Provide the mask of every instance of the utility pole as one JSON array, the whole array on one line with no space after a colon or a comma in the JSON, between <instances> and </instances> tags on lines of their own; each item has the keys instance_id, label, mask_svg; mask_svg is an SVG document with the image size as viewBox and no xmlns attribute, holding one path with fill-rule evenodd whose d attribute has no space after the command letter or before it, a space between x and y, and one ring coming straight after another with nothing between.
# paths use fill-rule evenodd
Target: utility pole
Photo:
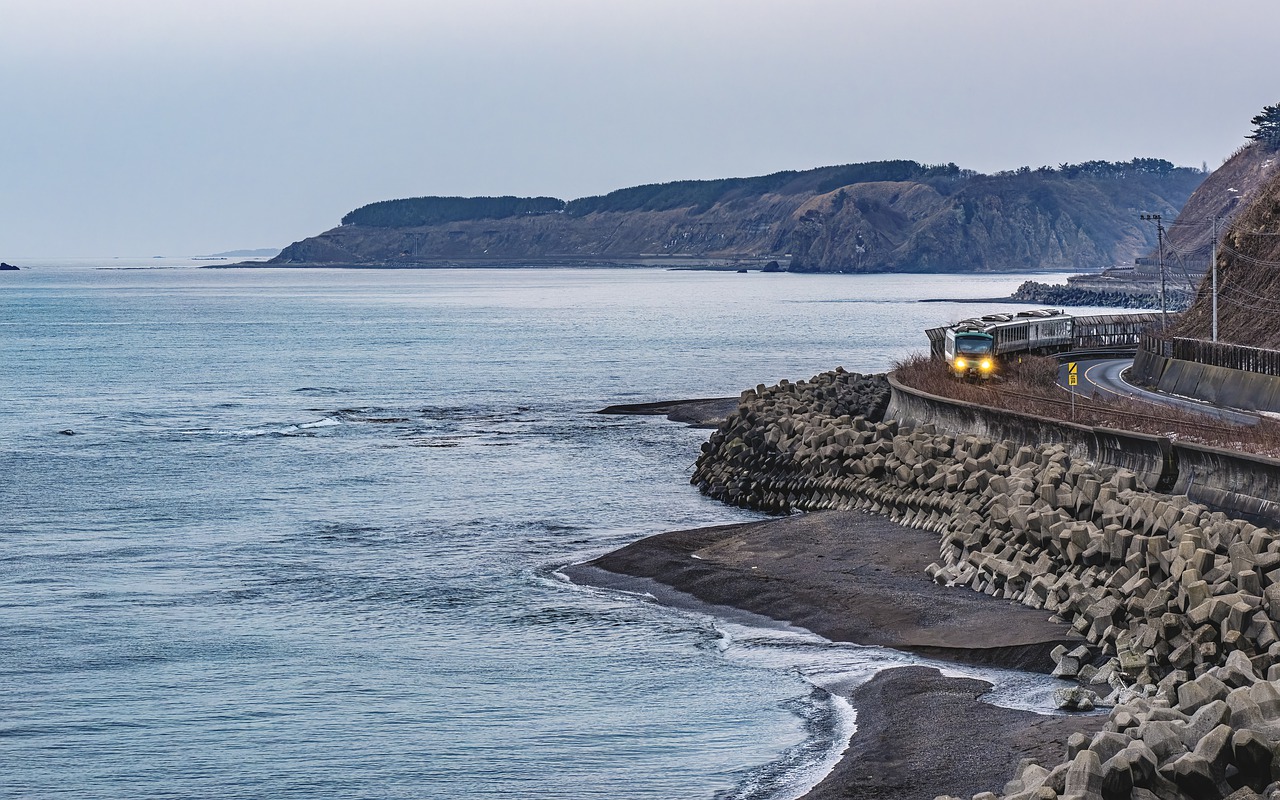
<instances>
[{"instance_id":1,"label":"utility pole","mask_svg":"<svg viewBox=\"0 0 1280 800\"><path fill-rule=\"evenodd\" d=\"M1158 214L1141 214L1140 219L1147 221L1155 221L1157 226L1158 240L1158 266L1160 273L1160 291L1159 295L1162 324L1162 332L1167 330L1166 285L1166 279L1163 256L1163 233L1162 216Z\"/></svg>"},{"instance_id":2,"label":"utility pole","mask_svg":"<svg viewBox=\"0 0 1280 800\"><path fill-rule=\"evenodd\" d=\"M1212 341L1216 343L1218 339L1218 288L1217 255L1218 239L1217 228L1218 218L1216 214L1212 219L1211 262L1212 319Z\"/></svg>"}]
</instances>

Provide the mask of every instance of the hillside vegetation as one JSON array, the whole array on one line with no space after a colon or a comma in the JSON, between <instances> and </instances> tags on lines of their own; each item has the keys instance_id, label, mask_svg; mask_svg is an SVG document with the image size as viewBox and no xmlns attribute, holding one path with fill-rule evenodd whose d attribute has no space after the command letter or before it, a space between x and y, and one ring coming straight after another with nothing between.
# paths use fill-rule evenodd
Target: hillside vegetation
<instances>
[{"instance_id":1,"label":"hillside vegetation","mask_svg":"<svg viewBox=\"0 0 1280 800\"><path fill-rule=\"evenodd\" d=\"M883 182L912 182L925 183L943 192L957 181L975 176L974 172L962 170L955 165L925 166L913 161L896 160L820 168L803 171L783 171L760 177L711 180L690 180L640 186L616 190L605 195L578 199L567 204L567 211L574 217L603 212L663 211L688 208L700 214L715 206L767 195L821 195L852 184Z\"/></svg>"},{"instance_id":2,"label":"hillside vegetation","mask_svg":"<svg viewBox=\"0 0 1280 800\"><path fill-rule=\"evenodd\" d=\"M373 227L414 227L436 225L467 220L502 219L517 216L564 211L565 201L548 197L522 198L505 196L471 198L455 197L425 197L377 202L363 206L350 212L342 218L342 225L359 225Z\"/></svg>"},{"instance_id":3,"label":"hillside vegetation","mask_svg":"<svg viewBox=\"0 0 1280 800\"><path fill-rule=\"evenodd\" d=\"M416 198L376 202L347 214L341 226L289 246L271 263L281 265L424 266L489 264L706 262L759 263L777 259L787 270L824 272L1090 270L1128 261L1154 244L1154 231L1137 219L1142 211L1174 215L1204 178L1200 170L1180 168L1160 159L1136 159L1121 163L1098 161L984 175L952 165L925 165L912 161L886 161L774 173L766 176L644 185L565 202L554 198Z\"/></svg>"},{"instance_id":4,"label":"hillside vegetation","mask_svg":"<svg viewBox=\"0 0 1280 800\"><path fill-rule=\"evenodd\" d=\"M1256 188L1221 237L1217 262L1219 283L1219 337L1222 342L1280 350L1280 327L1275 323L1280 317L1280 172L1272 169L1269 179ZM1183 315L1174 335L1207 339L1211 337L1212 315L1211 277L1207 274L1199 287L1193 306ZM1267 159L1280 158L1275 150L1264 149ZM1264 142L1251 146L1259 149L1270 148Z\"/></svg>"}]
</instances>

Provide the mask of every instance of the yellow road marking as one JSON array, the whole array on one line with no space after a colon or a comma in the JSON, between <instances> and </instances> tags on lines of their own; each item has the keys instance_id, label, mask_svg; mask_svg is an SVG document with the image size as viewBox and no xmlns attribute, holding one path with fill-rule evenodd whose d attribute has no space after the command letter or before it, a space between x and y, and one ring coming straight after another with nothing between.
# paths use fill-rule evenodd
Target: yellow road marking
<instances>
[{"instance_id":1,"label":"yellow road marking","mask_svg":"<svg viewBox=\"0 0 1280 800\"><path fill-rule=\"evenodd\" d=\"M1128 394L1110 388L1097 383L1090 374L1093 369L1103 366L1105 362L1097 362L1086 369L1085 374L1086 381L1093 387L1098 390L1120 397L1127 397Z\"/></svg>"}]
</instances>

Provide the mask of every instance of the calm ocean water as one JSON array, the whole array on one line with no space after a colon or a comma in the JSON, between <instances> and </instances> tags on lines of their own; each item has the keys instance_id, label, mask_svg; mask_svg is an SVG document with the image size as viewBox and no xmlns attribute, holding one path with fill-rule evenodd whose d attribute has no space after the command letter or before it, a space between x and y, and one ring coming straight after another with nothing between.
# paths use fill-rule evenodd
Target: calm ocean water
<instances>
[{"instance_id":1,"label":"calm ocean water","mask_svg":"<svg viewBox=\"0 0 1280 800\"><path fill-rule=\"evenodd\" d=\"M870 372L925 347L923 328L978 313L983 306L915 303L915 298L1005 295L1027 277L809 276L627 270L346 271L204 270L162 261L40 264L0 278L0 764L0 797L780 798L796 796L825 772L852 730L852 710L824 689L848 684L903 656L666 609L645 598L570 585L555 570L663 530L759 518L704 499L686 481L705 434L656 418L598 416L590 412L611 403L722 395L835 367ZM1039 678L996 673L1005 703L1035 706L1047 690Z\"/></svg>"}]
</instances>

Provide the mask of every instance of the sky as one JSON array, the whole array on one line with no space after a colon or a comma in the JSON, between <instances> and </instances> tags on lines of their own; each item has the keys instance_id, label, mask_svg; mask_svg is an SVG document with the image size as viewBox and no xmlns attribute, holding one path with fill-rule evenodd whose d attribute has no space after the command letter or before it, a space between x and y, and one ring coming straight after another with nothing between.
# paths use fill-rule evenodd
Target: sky
<instances>
[{"instance_id":1,"label":"sky","mask_svg":"<svg viewBox=\"0 0 1280 800\"><path fill-rule=\"evenodd\" d=\"M1098 159L1164 158L1179 165L1216 167L1246 141L1252 115L1280 99L1280 49L1275 41L1280 4L1264 0L450 0L0 0L0 261L39 257L189 256L242 248L280 247L335 226L346 211L376 200L427 195L546 195L570 199L643 183L765 174L781 170L889 159L955 164L984 172Z\"/></svg>"}]
</instances>

